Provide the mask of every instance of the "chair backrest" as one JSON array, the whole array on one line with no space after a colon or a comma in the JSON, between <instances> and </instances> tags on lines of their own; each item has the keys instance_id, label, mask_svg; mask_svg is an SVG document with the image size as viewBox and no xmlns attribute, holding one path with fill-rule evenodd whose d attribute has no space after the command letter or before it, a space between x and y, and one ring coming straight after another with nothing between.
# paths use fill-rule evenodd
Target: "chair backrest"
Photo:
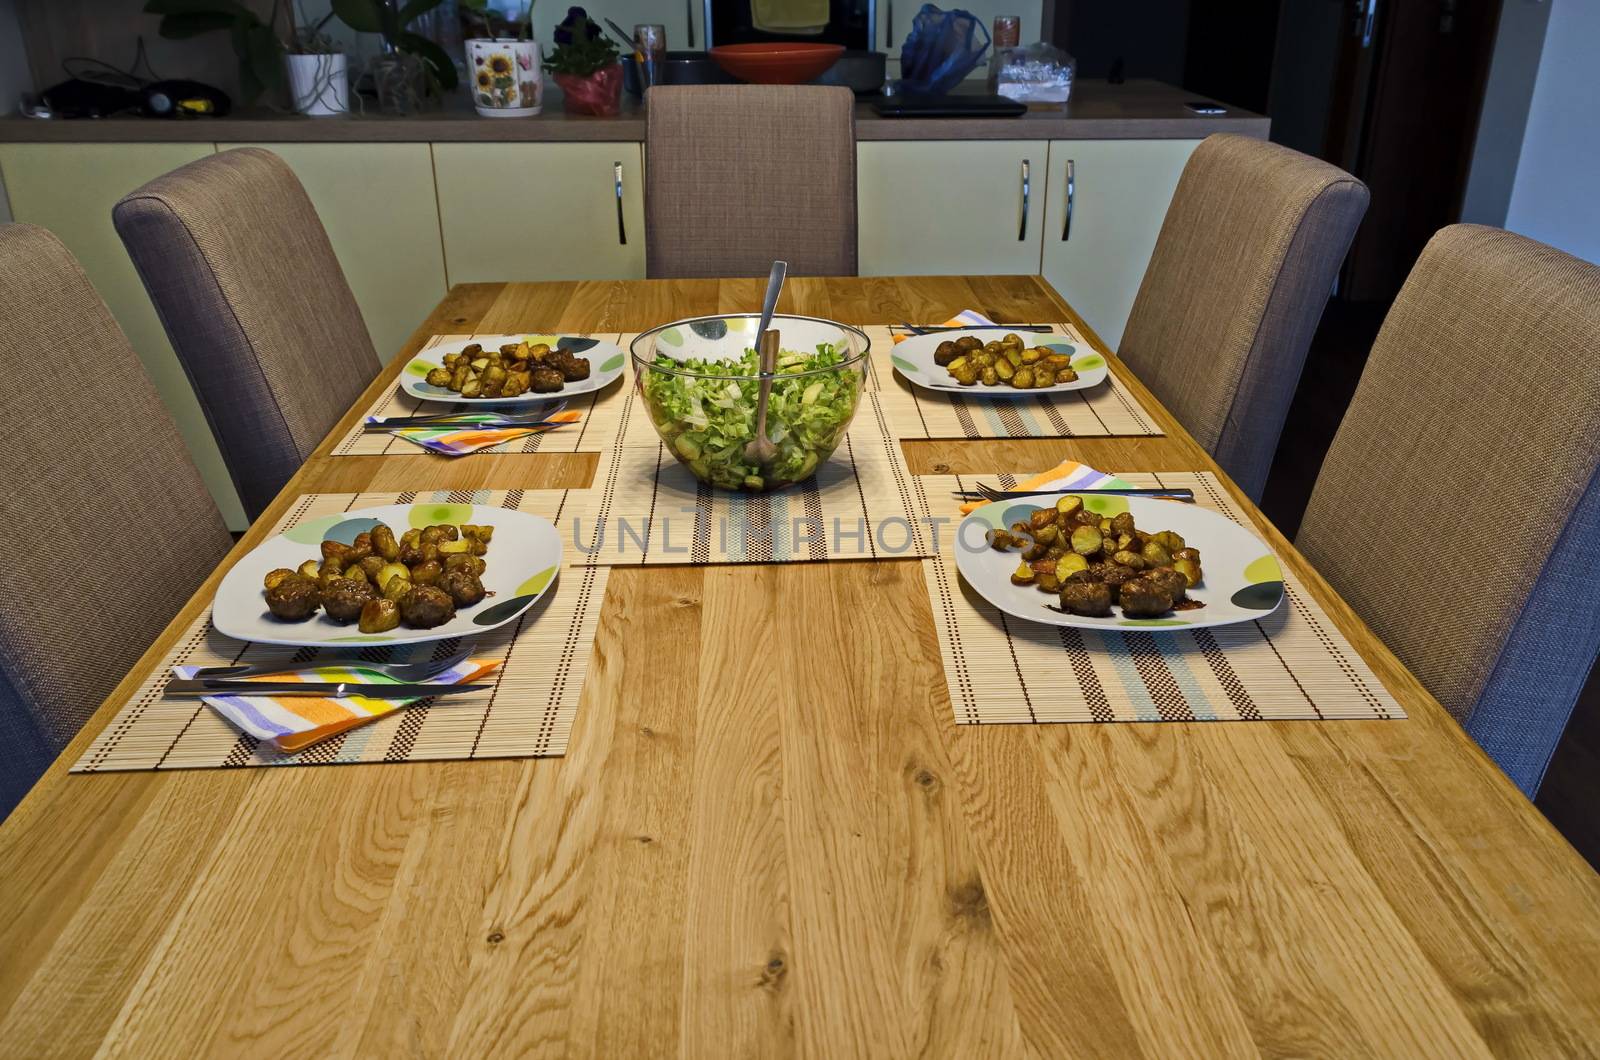
<instances>
[{"instance_id":1,"label":"chair backrest","mask_svg":"<svg viewBox=\"0 0 1600 1060\"><path fill-rule=\"evenodd\" d=\"M791 275L855 275L857 271L857 229L853 92L841 86L667 86L651 88L647 112L646 199L647 223L647 276L654 278L767 276L773 259L787 260Z\"/></svg>"},{"instance_id":2,"label":"chair backrest","mask_svg":"<svg viewBox=\"0 0 1600 1060\"><path fill-rule=\"evenodd\" d=\"M1443 229L1428 243L1384 322L1351 405L1329 450L1301 526L1296 544L1384 642L1528 794L1535 792L1600 644L1600 482L1600 268L1533 241L1498 229L1460 225Z\"/></svg>"},{"instance_id":3,"label":"chair backrest","mask_svg":"<svg viewBox=\"0 0 1600 1060\"><path fill-rule=\"evenodd\" d=\"M1369 198L1366 186L1342 170L1284 147L1239 135L1215 135L1202 142L1189 159L1175 192L1121 341L1119 354L1251 498L1260 496L1312 337Z\"/></svg>"},{"instance_id":4,"label":"chair backrest","mask_svg":"<svg viewBox=\"0 0 1600 1060\"><path fill-rule=\"evenodd\" d=\"M269 151L247 147L205 157L158 178L126 196L114 207L114 221L201 402L246 510L252 519L261 512L379 371L380 363L358 308L323 227L301 184L283 161Z\"/></svg>"},{"instance_id":5,"label":"chair backrest","mask_svg":"<svg viewBox=\"0 0 1600 1060\"><path fill-rule=\"evenodd\" d=\"M0 610L0 818L21 797L225 555L232 543L220 514L134 351L72 255L51 233L32 225L0 224L0 421L13 425L13 442L0 449L5 518L0 520L0 550L7 558L6 599Z\"/></svg>"}]
</instances>

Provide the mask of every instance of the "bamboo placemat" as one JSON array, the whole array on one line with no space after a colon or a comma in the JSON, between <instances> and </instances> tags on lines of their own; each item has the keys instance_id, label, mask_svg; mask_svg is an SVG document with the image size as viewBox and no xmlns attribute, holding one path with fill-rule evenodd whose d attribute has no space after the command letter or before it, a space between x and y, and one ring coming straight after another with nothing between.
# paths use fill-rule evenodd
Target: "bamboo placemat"
<instances>
[{"instance_id":1,"label":"bamboo placemat","mask_svg":"<svg viewBox=\"0 0 1600 1060\"><path fill-rule=\"evenodd\" d=\"M765 495L717 490L702 483L672 457L651 430L648 444L620 444L604 455L573 532L579 546L573 562L603 565L679 564L690 565L789 562L917 557L932 554L927 528L918 517L924 506L916 496L918 487L892 437L875 394L866 392L845 439L811 479ZM646 422L647 414L640 408L630 418Z\"/></svg>"},{"instance_id":2,"label":"bamboo placemat","mask_svg":"<svg viewBox=\"0 0 1600 1060\"><path fill-rule=\"evenodd\" d=\"M554 588L518 621L470 641L475 654L504 658L489 690L453 696L399 710L292 754L280 753L233 728L198 699L165 699L160 694L173 666L276 662L308 663L327 657L320 649L255 645L220 636L211 626L209 610L199 618L79 760L72 772L97 772L549 756L563 756L583 689L608 573L605 568L571 566L571 539L563 544L570 554ZM570 517L575 490L412 493L319 494L303 496L276 529L281 532L307 519L336 512L396 503L465 503L497 505L545 516L557 524ZM460 638L393 649L365 649L358 654L365 662L440 659L461 649Z\"/></svg>"},{"instance_id":3,"label":"bamboo placemat","mask_svg":"<svg viewBox=\"0 0 1600 1060\"><path fill-rule=\"evenodd\" d=\"M632 370L625 367L621 377L599 391L568 398L567 409L583 413L580 422L482 449L479 453L553 453L602 452L620 432L624 400L632 385ZM490 410L471 402L423 402L402 391L398 382L363 412L362 421L368 416L405 416L446 412L482 412ZM426 450L391 433L365 433L358 424L332 449L331 456L394 455L424 455ZM497 333L493 336L465 335L433 335L423 350L451 341L503 337ZM616 344L626 351L634 333L597 333L587 336Z\"/></svg>"},{"instance_id":4,"label":"bamboo placemat","mask_svg":"<svg viewBox=\"0 0 1600 1060\"><path fill-rule=\"evenodd\" d=\"M1403 710L1303 586L1286 572L1286 600L1274 614L1253 622L1192 631L1105 633L1022 622L1004 615L979 597L955 572L953 533L940 543L944 553L922 562L957 724L1076 722L1337 719L1390 719L1406 717ZM1198 502L1248 527L1249 523L1210 473L1118 474L1135 485L1194 488ZM1014 487L1016 476L923 476L920 483L933 504L958 513L950 494L980 479Z\"/></svg>"},{"instance_id":5,"label":"bamboo placemat","mask_svg":"<svg viewBox=\"0 0 1600 1060\"><path fill-rule=\"evenodd\" d=\"M891 361L894 336L911 334L905 327L894 325L864 327L872 343L868 387L879 391L893 436L899 439L984 439L1077 437L1094 436L1158 436L1164 433L1112 370L1105 384L1087 390L1058 395L996 399L948 395L913 386L894 371ZM1091 345L1071 324L1049 324L1054 333L1087 350Z\"/></svg>"}]
</instances>

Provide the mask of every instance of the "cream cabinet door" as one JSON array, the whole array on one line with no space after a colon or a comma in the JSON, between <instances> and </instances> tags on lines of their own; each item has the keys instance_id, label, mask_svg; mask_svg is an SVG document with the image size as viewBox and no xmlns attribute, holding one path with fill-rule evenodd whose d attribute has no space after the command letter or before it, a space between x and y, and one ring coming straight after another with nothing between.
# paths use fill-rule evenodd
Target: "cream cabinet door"
<instances>
[{"instance_id":1,"label":"cream cabinet door","mask_svg":"<svg viewBox=\"0 0 1600 1060\"><path fill-rule=\"evenodd\" d=\"M863 275L1032 274L1039 273L1048 149L1047 141L870 141L857 144L859 270Z\"/></svg>"},{"instance_id":2,"label":"cream cabinet door","mask_svg":"<svg viewBox=\"0 0 1600 1060\"><path fill-rule=\"evenodd\" d=\"M123 195L179 166L214 152L213 144L142 143L49 144L0 144L0 168L15 219L50 229L71 250L129 338L168 409L231 529L242 530L248 525L222 457L196 397L132 263L112 224L111 209Z\"/></svg>"},{"instance_id":3,"label":"cream cabinet door","mask_svg":"<svg viewBox=\"0 0 1600 1060\"><path fill-rule=\"evenodd\" d=\"M1113 350L1117 348L1179 177L1198 140L1098 140L1051 142L1043 236L1043 275Z\"/></svg>"},{"instance_id":4,"label":"cream cabinet door","mask_svg":"<svg viewBox=\"0 0 1600 1060\"><path fill-rule=\"evenodd\" d=\"M440 143L433 145L440 221L449 283L476 282L643 278L646 270L641 144L637 143Z\"/></svg>"},{"instance_id":5,"label":"cream cabinet door","mask_svg":"<svg viewBox=\"0 0 1600 1060\"><path fill-rule=\"evenodd\" d=\"M282 157L300 179L321 219L381 360L393 358L447 291L429 144L423 143L274 143L258 145ZM218 144L224 150L245 144Z\"/></svg>"}]
</instances>

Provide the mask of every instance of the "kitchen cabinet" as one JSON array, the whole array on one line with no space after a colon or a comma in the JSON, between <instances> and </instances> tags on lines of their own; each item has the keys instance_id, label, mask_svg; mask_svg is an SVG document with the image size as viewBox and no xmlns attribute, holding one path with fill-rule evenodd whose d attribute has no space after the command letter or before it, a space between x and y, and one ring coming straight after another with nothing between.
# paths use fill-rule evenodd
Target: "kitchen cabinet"
<instances>
[{"instance_id":1,"label":"kitchen cabinet","mask_svg":"<svg viewBox=\"0 0 1600 1060\"><path fill-rule=\"evenodd\" d=\"M377 352L385 363L398 353L412 333L447 291L430 149L427 143L267 143L258 145L282 157L303 184L321 220L357 302ZM225 142L217 146L222 150L245 145Z\"/></svg>"},{"instance_id":2,"label":"kitchen cabinet","mask_svg":"<svg viewBox=\"0 0 1600 1060\"><path fill-rule=\"evenodd\" d=\"M645 242L641 144L625 142L597 143L439 143L432 146L447 277L450 283L514 281L644 278Z\"/></svg>"},{"instance_id":3,"label":"kitchen cabinet","mask_svg":"<svg viewBox=\"0 0 1600 1060\"><path fill-rule=\"evenodd\" d=\"M1031 274L1039 273L1049 142L1037 140L1008 141L927 141L859 142L857 149L858 246L859 268L862 275Z\"/></svg>"},{"instance_id":4,"label":"kitchen cabinet","mask_svg":"<svg viewBox=\"0 0 1600 1060\"><path fill-rule=\"evenodd\" d=\"M128 255L113 226L111 212L117 200L152 179L215 151L211 143L0 143L0 168L15 220L48 228L73 252L136 350L231 528L242 529L248 525L219 450L192 389Z\"/></svg>"},{"instance_id":5,"label":"kitchen cabinet","mask_svg":"<svg viewBox=\"0 0 1600 1060\"><path fill-rule=\"evenodd\" d=\"M1059 140L1050 142L1048 183L1038 191L1046 206L1041 229L1043 242L1042 263L1038 270L1114 351L1117 347L1180 175L1198 140Z\"/></svg>"}]
</instances>

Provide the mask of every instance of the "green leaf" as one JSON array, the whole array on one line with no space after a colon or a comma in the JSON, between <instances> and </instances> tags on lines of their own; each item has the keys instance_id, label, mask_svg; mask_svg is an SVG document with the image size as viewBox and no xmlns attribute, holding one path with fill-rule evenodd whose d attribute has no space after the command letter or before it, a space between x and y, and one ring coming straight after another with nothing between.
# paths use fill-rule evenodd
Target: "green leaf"
<instances>
[{"instance_id":1,"label":"green leaf","mask_svg":"<svg viewBox=\"0 0 1600 1060\"><path fill-rule=\"evenodd\" d=\"M378 33L382 32L382 14L379 0L331 0L331 8L350 28L359 32Z\"/></svg>"},{"instance_id":2,"label":"green leaf","mask_svg":"<svg viewBox=\"0 0 1600 1060\"><path fill-rule=\"evenodd\" d=\"M174 40L187 39L207 33L231 29L238 22L233 16L215 12L170 13L161 19L158 31L163 38Z\"/></svg>"},{"instance_id":3,"label":"green leaf","mask_svg":"<svg viewBox=\"0 0 1600 1060\"><path fill-rule=\"evenodd\" d=\"M264 25L259 25L246 30L245 41L249 64L253 72L264 88L275 90L283 86L286 77L283 58L284 54L283 46L271 28Z\"/></svg>"},{"instance_id":4,"label":"green leaf","mask_svg":"<svg viewBox=\"0 0 1600 1060\"><path fill-rule=\"evenodd\" d=\"M457 71L448 54L438 45L429 39L413 33L403 32L395 37L394 43L401 49L415 55L428 65L445 91L453 90L458 83Z\"/></svg>"}]
</instances>

